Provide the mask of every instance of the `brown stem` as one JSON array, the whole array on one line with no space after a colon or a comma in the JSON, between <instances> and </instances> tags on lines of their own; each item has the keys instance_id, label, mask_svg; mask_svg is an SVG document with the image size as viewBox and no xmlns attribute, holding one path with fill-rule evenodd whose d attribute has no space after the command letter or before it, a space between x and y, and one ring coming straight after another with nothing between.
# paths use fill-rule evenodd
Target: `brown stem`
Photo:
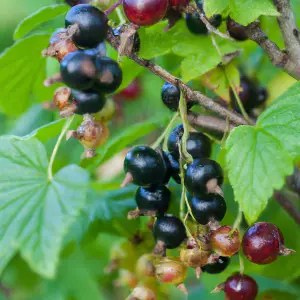
<instances>
[{"instance_id":1,"label":"brown stem","mask_svg":"<svg viewBox=\"0 0 300 300\"><path fill-rule=\"evenodd\" d=\"M170 83L179 87L189 100L192 100L196 102L207 109L218 114L219 115L229 119L232 122L238 125L246 125L247 123L245 119L240 115L224 107L217 103L212 99L208 97L197 91L195 91L188 86L179 79L172 75L168 72L159 66L148 60L140 58L134 53L127 56L138 64L145 68L165 81ZM107 40L111 45L114 49L118 50L119 46L119 37L113 35L112 29L110 28L107 36Z\"/></svg>"},{"instance_id":2,"label":"brown stem","mask_svg":"<svg viewBox=\"0 0 300 300\"><path fill-rule=\"evenodd\" d=\"M275 191L273 195L275 200L277 201L279 205L285 209L285 210L295 222L299 225L300 225L300 210L288 199L284 196L282 192L278 191Z\"/></svg>"}]
</instances>

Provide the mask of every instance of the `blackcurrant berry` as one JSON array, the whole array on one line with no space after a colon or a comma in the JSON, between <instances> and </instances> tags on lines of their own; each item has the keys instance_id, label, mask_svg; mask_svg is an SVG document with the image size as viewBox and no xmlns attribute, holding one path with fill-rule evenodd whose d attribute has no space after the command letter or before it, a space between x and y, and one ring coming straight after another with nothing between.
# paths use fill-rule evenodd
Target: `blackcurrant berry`
<instances>
[{"instance_id":1,"label":"blackcurrant berry","mask_svg":"<svg viewBox=\"0 0 300 300\"><path fill-rule=\"evenodd\" d=\"M178 109L180 98L180 89L177 87L167 82L162 86L161 96L162 100L166 107L173 111L177 111Z\"/></svg>"},{"instance_id":2,"label":"blackcurrant berry","mask_svg":"<svg viewBox=\"0 0 300 300\"><path fill-rule=\"evenodd\" d=\"M171 177L175 180L176 183L181 184L180 169L179 161L173 156L168 152L163 152L163 157L167 167L166 180L165 178L164 183L167 183Z\"/></svg>"},{"instance_id":3,"label":"blackcurrant berry","mask_svg":"<svg viewBox=\"0 0 300 300\"><path fill-rule=\"evenodd\" d=\"M142 89L140 81L137 79L133 80L128 86L115 96L117 100L134 100L140 96L142 91Z\"/></svg>"},{"instance_id":4,"label":"blackcurrant berry","mask_svg":"<svg viewBox=\"0 0 300 300\"><path fill-rule=\"evenodd\" d=\"M169 0L169 3L171 7L176 9L178 8L187 6L189 2L189 0Z\"/></svg>"},{"instance_id":5,"label":"blackcurrant berry","mask_svg":"<svg viewBox=\"0 0 300 300\"><path fill-rule=\"evenodd\" d=\"M80 51L75 51L65 56L61 62L60 66L60 70L62 78L65 84L72 88L79 90L86 90L92 87L95 81L96 69L95 62L92 56L87 55Z\"/></svg>"},{"instance_id":6,"label":"blackcurrant berry","mask_svg":"<svg viewBox=\"0 0 300 300\"><path fill-rule=\"evenodd\" d=\"M184 182L185 180L185 185L187 189L191 194L195 196L202 197L203 194L208 193L216 193L218 186L222 185L223 181L223 171L220 165L216 162L212 160L206 159L195 159L192 163L187 166L185 177Z\"/></svg>"},{"instance_id":7,"label":"blackcurrant berry","mask_svg":"<svg viewBox=\"0 0 300 300\"><path fill-rule=\"evenodd\" d=\"M149 26L154 24L158 22L165 16L168 6L168 0L142 0L144 1L136 0L124 0L123 5L124 11L129 21L136 25L143 26Z\"/></svg>"},{"instance_id":8,"label":"blackcurrant berry","mask_svg":"<svg viewBox=\"0 0 300 300\"><path fill-rule=\"evenodd\" d=\"M287 255L293 252L292 250L284 248L284 239L282 234L278 227L273 224L265 222L258 222L249 228L245 233L243 238L242 245L243 251L248 260L254 263L259 264L268 264L276 260L279 255Z\"/></svg>"},{"instance_id":9,"label":"blackcurrant berry","mask_svg":"<svg viewBox=\"0 0 300 300\"><path fill-rule=\"evenodd\" d=\"M211 274L217 274L223 272L228 266L230 262L230 258L228 257L226 257L220 256L217 261L217 262L212 264L208 264L203 267L202 266L202 271Z\"/></svg>"},{"instance_id":10,"label":"blackcurrant berry","mask_svg":"<svg viewBox=\"0 0 300 300\"><path fill-rule=\"evenodd\" d=\"M228 18L227 21L227 29L231 37L239 41L244 41L248 39L248 37L245 30L243 26L237 23L233 20L230 18Z\"/></svg>"},{"instance_id":11,"label":"blackcurrant berry","mask_svg":"<svg viewBox=\"0 0 300 300\"><path fill-rule=\"evenodd\" d=\"M263 87L260 87L258 90L258 95L256 103L257 105L255 106L258 106L266 102L267 99L269 95L267 89Z\"/></svg>"},{"instance_id":12,"label":"blackcurrant berry","mask_svg":"<svg viewBox=\"0 0 300 300\"><path fill-rule=\"evenodd\" d=\"M258 286L256 282L252 277L245 275L244 275L237 273L238 274L234 274L228 278L224 284L224 291L227 297L227 299L232 300L255 300L256 297L258 293Z\"/></svg>"},{"instance_id":13,"label":"blackcurrant berry","mask_svg":"<svg viewBox=\"0 0 300 300\"><path fill-rule=\"evenodd\" d=\"M101 42L103 43L100 43L97 47L89 49L84 50L84 53L95 57L105 56L106 54L106 46L105 42Z\"/></svg>"},{"instance_id":14,"label":"blackcurrant berry","mask_svg":"<svg viewBox=\"0 0 300 300\"><path fill-rule=\"evenodd\" d=\"M135 32L134 36L133 37L133 41L132 50L134 53L138 53L140 49L140 38L138 32ZM125 25L121 25L116 28L113 29L113 34L118 37L120 37L122 33L126 30L126 26Z\"/></svg>"},{"instance_id":15,"label":"blackcurrant berry","mask_svg":"<svg viewBox=\"0 0 300 300\"><path fill-rule=\"evenodd\" d=\"M80 4L89 4L87 3L91 2L91 0L65 0L65 1L68 5L73 6Z\"/></svg>"},{"instance_id":16,"label":"blackcurrant berry","mask_svg":"<svg viewBox=\"0 0 300 300\"><path fill-rule=\"evenodd\" d=\"M118 89L122 82L122 71L118 63L110 58L105 56L101 56L103 57L97 57L96 62L96 67L97 71L96 80L94 87L97 90L104 93L112 93Z\"/></svg>"},{"instance_id":17,"label":"blackcurrant berry","mask_svg":"<svg viewBox=\"0 0 300 300\"><path fill-rule=\"evenodd\" d=\"M205 225L211 220L221 221L224 217L226 212L226 203L223 197L217 194L205 194L201 197L193 197L190 202L191 209L194 217L199 224Z\"/></svg>"},{"instance_id":18,"label":"blackcurrant berry","mask_svg":"<svg viewBox=\"0 0 300 300\"><path fill-rule=\"evenodd\" d=\"M171 215L166 215L162 217L158 217L154 225L153 230L153 234L156 241L160 241L164 242L164 243L168 249L173 249L179 247L186 237L186 231L184 225L180 219L175 216Z\"/></svg>"},{"instance_id":19,"label":"blackcurrant berry","mask_svg":"<svg viewBox=\"0 0 300 300\"><path fill-rule=\"evenodd\" d=\"M133 178L133 183L142 186L147 186L158 183L162 182L165 176L166 172L166 167L161 155L151 148L147 146L136 146L128 152L125 158L124 163L124 167L125 173L130 173Z\"/></svg>"},{"instance_id":20,"label":"blackcurrant berry","mask_svg":"<svg viewBox=\"0 0 300 300\"><path fill-rule=\"evenodd\" d=\"M192 156L194 158L205 158L210 156L211 152L211 144L209 138L205 135L200 132L190 132L189 137L186 144L187 150ZM168 139L168 149L173 156L177 158L179 158L179 146L182 136L184 132L184 129L182 124L180 124L173 130Z\"/></svg>"},{"instance_id":21,"label":"blackcurrant berry","mask_svg":"<svg viewBox=\"0 0 300 300\"><path fill-rule=\"evenodd\" d=\"M104 106L106 101L104 95L92 90L82 91L80 91L72 89L71 97L73 98L75 105L76 103L77 110L74 112L81 115L86 114L96 113L100 111Z\"/></svg>"},{"instance_id":22,"label":"blackcurrant berry","mask_svg":"<svg viewBox=\"0 0 300 300\"><path fill-rule=\"evenodd\" d=\"M66 28L72 25L77 25L78 27L72 37L72 39L76 46L84 48L94 48L105 39L108 29L108 20L105 14L101 11L95 7L87 4L79 4L71 8L67 14L65 20L65 26Z\"/></svg>"},{"instance_id":23,"label":"blackcurrant berry","mask_svg":"<svg viewBox=\"0 0 300 300\"><path fill-rule=\"evenodd\" d=\"M171 199L171 193L169 189L160 183L159 185L153 185L147 188L141 187L139 187L136 193L135 198L138 207L141 212L141 213L151 211L155 212L160 215L165 213L168 209L169 203Z\"/></svg>"},{"instance_id":24,"label":"blackcurrant berry","mask_svg":"<svg viewBox=\"0 0 300 300\"><path fill-rule=\"evenodd\" d=\"M232 233L233 228L230 226L222 226L216 230L211 233L211 244L214 251L221 256L231 257L232 256L238 252L240 247L240 236L238 230L234 230Z\"/></svg>"}]
</instances>

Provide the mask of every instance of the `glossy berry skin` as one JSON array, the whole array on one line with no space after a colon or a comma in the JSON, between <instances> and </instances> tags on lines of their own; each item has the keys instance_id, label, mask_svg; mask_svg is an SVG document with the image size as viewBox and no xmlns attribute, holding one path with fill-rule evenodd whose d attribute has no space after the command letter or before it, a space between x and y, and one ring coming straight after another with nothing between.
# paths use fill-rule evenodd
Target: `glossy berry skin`
<instances>
[{"instance_id":1,"label":"glossy berry skin","mask_svg":"<svg viewBox=\"0 0 300 300\"><path fill-rule=\"evenodd\" d=\"M179 162L172 154L168 152L164 152L163 155L163 157L167 167L167 171L166 178L163 183L167 183L171 177L175 180L175 182L179 184L181 183L180 172L180 167Z\"/></svg>"},{"instance_id":2,"label":"glossy berry skin","mask_svg":"<svg viewBox=\"0 0 300 300\"><path fill-rule=\"evenodd\" d=\"M228 266L230 262L230 258L228 257L224 257L220 256L217 261L216 263L212 264L208 264L201 268L203 272L205 272L209 274L218 274L224 271Z\"/></svg>"},{"instance_id":3,"label":"glossy berry skin","mask_svg":"<svg viewBox=\"0 0 300 300\"><path fill-rule=\"evenodd\" d=\"M117 101L118 99L129 100L134 100L140 96L142 91L142 89L140 81L137 79L136 79L133 81L124 89L117 95L116 94Z\"/></svg>"},{"instance_id":4,"label":"glossy berry skin","mask_svg":"<svg viewBox=\"0 0 300 300\"><path fill-rule=\"evenodd\" d=\"M238 230L233 231L231 235L231 232L233 228L230 226L222 226L216 230L211 233L211 244L213 249L217 254L221 256L230 257L237 253L239 251L240 245L240 238Z\"/></svg>"},{"instance_id":5,"label":"glossy berry skin","mask_svg":"<svg viewBox=\"0 0 300 300\"><path fill-rule=\"evenodd\" d=\"M217 194L205 194L201 197L193 197L190 202L191 209L194 217L199 224L205 225L211 220L221 221L224 217L226 213L226 203L223 197Z\"/></svg>"},{"instance_id":6,"label":"glossy berry skin","mask_svg":"<svg viewBox=\"0 0 300 300\"><path fill-rule=\"evenodd\" d=\"M106 46L105 42L101 42L103 43L100 43L97 47L89 49L84 50L84 53L95 57L95 58L103 56L107 55L106 54Z\"/></svg>"},{"instance_id":7,"label":"glossy berry skin","mask_svg":"<svg viewBox=\"0 0 300 300\"><path fill-rule=\"evenodd\" d=\"M135 198L138 207L141 212L155 211L157 214L162 215L168 210L170 199L171 201L171 193L169 189L165 186L161 184L157 185L154 185L147 188L141 187L139 187L136 193Z\"/></svg>"},{"instance_id":8,"label":"glossy berry skin","mask_svg":"<svg viewBox=\"0 0 300 300\"><path fill-rule=\"evenodd\" d=\"M189 0L169 0L169 5L174 8L176 9L178 8L187 6L189 2Z\"/></svg>"},{"instance_id":9,"label":"glossy berry skin","mask_svg":"<svg viewBox=\"0 0 300 300\"><path fill-rule=\"evenodd\" d=\"M178 109L180 98L180 93L181 95L179 88L167 82L162 86L161 96L162 100L165 106L169 108L172 111L177 111Z\"/></svg>"},{"instance_id":10,"label":"glossy berry skin","mask_svg":"<svg viewBox=\"0 0 300 300\"><path fill-rule=\"evenodd\" d=\"M185 177L185 185L188 191L193 195L198 197L202 197L202 195L210 192L214 192L208 190L208 185L211 180L216 180L216 183L219 187L223 182L223 171L220 165L216 162L212 160L201 158L203 159L195 159L192 163L187 166Z\"/></svg>"},{"instance_id":11,"label":"glossy berry skin","mask_svg":"<svg viewBox=\"0 0 300 300\"><path fill-rule=\"evenodd\" d=\"M99 43L103 42L107 34L108 28L108 20L105 14L101 11L95 7L87 4L79 4L71 8L67 14L65 20L65 26L66 28L77 23L78 29L72 37L72 39L76 46L83 48L92 48L97 47Z\"/></svg>"},{"instance_id":12,"label":"glossy berry skin","mask_svg":"<svg viewBox=\"0 0 300 300\"><path fill-rule=\"evenodd\" d=\"M154 225L153 230L153 234L156 241L163 241L168 249L173 249L179 247L186 237L186 231L184 226L181 220L175 216L171 215L164 215L166 216L158 217Z\"/></svg>"},{"instance_id":13,"label":"glossy berry skin","mask_svg":"<svg viewBox=\"0 0 300 300\"><path fill-rule=\"evenodd\" d=\"M127 17L130 22L139 26L149 26L159 22L165 15L168 7L168 0L124 0L123 4L123 8L125 13Z\"/></svg>"},{"instance_id":14,"label":"glossy berry skin","mask_svg":"<svg viewBox=\"0 0 300 300\"><path fill-rule=\"evenodd\" d=\"M224 291L228 300L255 300L256 297L258 293L258 286L255 280L251 277L246 275L242 275L237 273L238 274L234 274L228 278L224 284Z\"/></svg>"},{"instance_id":15,"label":"glossy berry skin","mask_svg":"<svg viewBox=\"0 0 300 300\"><path fill-rule=\"evenodd\" d=\"M101 56L103 57L97 57L96 62L97 75L96 76L96 82L94 86L95 89L101 92L106 93L112 93L118 89L122 82L122 71L118 63L110 58L105 56Z\"/></svg>"},{"instance_id":16,"label":"glossy berry skin","mask_svg":"<svg viewBox=\"0 0 300 300\"><path fill-rule=\"evenodd\" d=\"M189 137L186 144L187 150L192 156L194 158L205 158L210 156L211 152L211 143L208 137L200 132L190 132ZM179 158L179 144L181 140L184 131L182 123L173 130L168 139L168 149L171 154L176 158Z\"/></svg>"},{"instance_id":17,"label":"glossy berry skin","mask_svg":"<svg viewBox=\"0 0 300 300\"><path fill-rule=\"evenodd\" d=\"M165 176L166 172L166 166L160 154L151 148L147 146L136 146L128 152L125 158L124 163L124 167L125 173L129 172L133 178L133 183L140 186L147 186L158 183L162 182Z\"/></svg>"},{"instance_id":18,"label":"glossy berry skin","mask_svg":"<svg viewBox=\"0 0 300 300\"><path fill-rule=\"evenodd\" d=\"M245 233L243 237L242 244L243 251L248 260L254 263L259 264L267 264L271 263L276 260L279 254L280 250L284 243L283 235L282 234L278 227L273 224L265 222L258 222L249 228Z\"/></svg>"},{"instance_id":19,"label":"glossy berry skin","mask_svg":"<svg viewBox=\"0 0 300 300\"><path fill-rule=\"evenodd\" d=\"M86 114L96 113L98 112L104 107L106 100L103 94L100 94L94 90L80 91L72 89L71 96L73 100L76 105L77 109L75 112L76 113L81 115Z\"/></svg>"},{"instance_id":20,"label":"glossy berry skin","mask_svg":"<svg viewBox=\"0 0 300 300\"><path fill-rule=\"evenodd\" d=\"M237 23L233 20L230 18L228 18L227 21L226 26L227 24L227 29L231 37L239 41L244 41L248 39L248 37L243 26Z\"/></svg>"},{"instance_id":21,"label":"glossy berry skin","mask_svg":"<svg viewBox=\"0 0 300 300\"><path fill-rule=\"evenodd\" d=\"M76 51L66 55L61 62L60 67L60 72L63 80L65 84L74 89L81 90L85 90L89 89L94 85L95 79L96 70L94 58L90 56L85 54L81 51Z\"/></svg>"}]
</instances>

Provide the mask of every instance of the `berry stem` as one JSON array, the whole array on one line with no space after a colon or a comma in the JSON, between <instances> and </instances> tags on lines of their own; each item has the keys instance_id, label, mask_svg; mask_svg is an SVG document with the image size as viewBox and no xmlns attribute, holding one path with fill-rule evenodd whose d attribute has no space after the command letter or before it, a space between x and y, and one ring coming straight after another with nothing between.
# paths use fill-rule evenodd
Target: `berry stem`
<instances>
[{"instance_id":1,"label":"berry stem","mask_svg":"<svg viewBox=\"0 0 300 300\"><path fill-rule=\"evenodd\" d=\"M244 261L240 250L238 255L239 255L240 272L240 274L244 274Z\"/></svg>"},{"instance_id":2,"label":"berry stem","mask_svg":"<svg viewBox=\"0 0 300 300\"><path fill-rule=\"evenodd\" d=\"M230 233L230 235L236 230L238 229L242 221L243 216L243 212L239 206L239 211L237 216L234 222L233 227Z\"/></svg>"},{"instance_id":3,"label":"berry stem","mask_svg":"<svg viewBox=\"0 0 300 300\"><path fill-rule=\"evenodd\" d=\"M125 18L124 17L120 8L118 7L117 6L116 10L118 17L120 21L120 25L123 24L127 23L126 22Z\"/></svg>"},{"instance_id":4,"label":"berry stem","mask_svg":"<svg viewBox=\"0 0 300 300\"><path fill-rule=\"evenodd\" d=\"M120 0L118 1L114 4L108 9L105 11L105 14L108 15L110 14L123 3L123 0Z\"/></svg>"},{"instance_id":5,"label":"berry stem","mask_svg":"<svg viewBox=\"0 0 300 300\"><path fill-rule=\"evenodd\" d=\"M74 119L75 115L73 115L73 116L67 119L65 124L58 139L54 148L49 162L48 171L48 180L51 181L53 180L53 166L57 152L58 152L58 150L63 138L71 125Z\"/></svg>"},{"instance_id":6,"label":"berry stem","mask_svg":"<svg viewBox=\"0 0 300 300\"><path fill-rule=\"evenodd\" d=\"M166 136L168 135L169 131L173 124L176 120L178 116L178 113L175 113L173 116L173 117L166 128L163 132L158 138L151 146L151 148L155 149L156 148L164 141Z\"/></svg>"}]
</instances>

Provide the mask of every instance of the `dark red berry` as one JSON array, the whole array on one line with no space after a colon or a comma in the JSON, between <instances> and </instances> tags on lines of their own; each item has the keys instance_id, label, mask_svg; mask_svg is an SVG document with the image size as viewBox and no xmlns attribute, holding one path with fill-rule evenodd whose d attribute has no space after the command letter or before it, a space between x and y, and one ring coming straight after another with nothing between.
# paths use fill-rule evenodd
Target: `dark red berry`
<instances>
[{"instance_id":1,"label":"dark red berry","mask_svg":"<svg viewBox=\"0 0 300 300\"><path fill-rule=\"evenodd\" d=\"M93 90L81 91L76 90L72 89L71 97L76 105L77 108L75 112L76 113L81 115L86 114L96 113L98 112L104 107L106 100L103 94L101 94Z\"/></svg>"},{"instance_id":2,"label":"dark red berry","mask_svg":"<svg viewBox=\"0 0 300 300\"><path fill-rule=\"evenodd\" d=\"M185 185L187 189L192 195L200 197L206 193L215 193L218 186L222 185L223 181L223 171L220 165L216 162L212 160L201 158L203 159L196 159L190 164L187 167L184 182L185 180Z\"/></svg>"},{"instance_id":3,"label":"dark red berry","mask_svg":"<svg viewBox=\"0 0 300 300\"><path fill-rule=\"evenodd\" d=\"M163 157L167 167L166 180L165 178L164 183L167 183L171 177L175 180L176 183L181 184L180 169L179 161L173 156L168 152L163 152Z\"/></svg>"},{"instance_id":4,"label":"dark red berry","mask_svg":"<svg viewBox=\"0 0 300 300\"><path fill-rule=\"evenodd\" d=\"M230 257L237 253L239 251L240 245L240 237L239 232L237 229L233 231L233 227L229 226L222 226L216 230L211 233L211 244L213 249L218 255L223 256Z\"/></svg>"},{"instance_id":5,"label":"dark red berry","mask_svg":"<svg viewBox=\"0 0 300 300\"><path fill-rule=\"evenodd\" d=\"M254 300L256 297L258 293L258 286L256 282L252 277L245 275L244 275L237 273L238 274L234 274L228 278L224 284L224 291L226 295L228 300Z\"/></svg>"},{"instance_id":6,"label":"dark red berry","mask_svg":"<svg viewBox=\"0 0 300 300\"><path fill-rule=\"evenodd\" d=\"M171 198L171 193L169 189L165 186L161 184L157 184L159 185L153 185L147 188L141 187L139 187L136 193L135 198L138 207L141 213L146 213L150 211L160 215L164 214L168 209Z\"/></svg>"},{"instance_id":7,"label":"dark red berry","mask_svg":"<svg viewBox=\"0 0 300 300\"><path fill-rule=\"evenodd\" d=\"M105 56L101 56L96 58L96 68L97 72L96 77L96 81L94 85L94 88L99 91L105 93L112 93L118 89L122 82L122 71L118 63L110 58Z\"/></svg>"},{"instance_id":8,"label":"dark red berry","mask_svg":"<svg viewBox=\"0 0 300 300\"><path fill-rule=\"evenodd\" d=\"M84 50L84 53L95 57L98 58L96 57L105 56L106 54L106 46L105 42L101 42L103 43L100 43L97 47L89 49Z\"/></svg>"},{"instance_id":9,"label":"dark red berry","mask_svg":"<svg viewBox=\"0 0 300 300\"><path fill-rule=\"evenodd\" d=\"M154 225L153 230L153 234L156 241L163 241L168 249L173 249L179 247L186 237L186 231L184 225L180 219L172 215L167 215L162 217L158 217Z\"/></svg>"},{"instance_id":10,"label":"dark red berry","mask_svg":"<svg viewBox=\"0 0 300 300\"><path fill-rule=\"evenodd\" d=\"M205 272L211 274L217 274L223 272L228 266L230 262L230 258L229 257L225 257L221 256L216 260L218 261L212 264L208 264L201 268L203 272Z\"/></svg>"},{"instance_id":11,"label":"dark red berry","mask_svg":"<svg viewBox=\"0 0 300 300\"><path fill-rule=\"evenodd\" d=\"M140 96L142 91L142 89L140 81L137 79L133 80L128 86L119 93L116 95L116 99L119 100L134 100Z\"/></svg>"},{"instance_id":12,"label":"dark red berry","mask_svg":"<svg viewBox=\"0 0 300 300\"><path fill-rule=\"evenodd\" d=\"M211 152L211 143L208 137L200 132L190 132L189 137L186 144L187 150L192 156L194 158L205 158L210 156ZM179 145L184 131L182 123L173 130L168 139L168 149L173 156L177 158L179 158Z\"/></svg>"},{"instance_id":13,"label":"dark red berry","mask_svg":"<svg viewBox=\"0 0 300 300\"><path fill-rule=\"evenodd\" d=\"M199 224L206 225L208 222L213 220L220 221L223 219L226 213L226 203L223 197L217 194L203 194L203 196L201 197L193 197L190 202L191 209L194 217Z\"/></svg>"},{"instance_id":14,"label":"dark red berry","mask_svg":"<svg viewBox=\"0 0 300 300\"><path fill-rule=\"evenodd\" d=\"M136 0L124 0L123 5L124 11L129 21L137 25L142 26L149 26L154 24L158 22L165 16L168 6L168 0L142 0L144 1Z\"/></svg>"},{"instance_id":15,"label":"dark red berry","mask_svg":"<svg viewBox=\"0 0 300 300\"><path fill-rule=\"evenodd\" d=\"M65 56L61 62L60 66L60 70L62 78L65 84L72 88L80 90L86 90L90 88L94 85L95 80L96 70L95 61L93 57L86 54L82 51L77 51L69 53Z\"/></svg>"},{"instance_id":16,"label":"dark red berry","mask_svg":"<svg viewBox=\"0 0 300 300\"><path fill-rule=\"evenodd\" d=\"M227 29L230 35L230 36L239 41L244 41L248 39L248 37L245 30L243 26L237 23L233 20L230 18L228 18L227 21Z\"/></svg>"},{"instance_id":17,"label":"dark red berry","mask_svg":"<svg viewBox=\"0 0 300 300\"><path fill-rule=\"evenodd\" d=\"M189 0L169 0L169 2L170 6L176 9L178 8L187 6L189 2Z\"/></svg>"},{"instance_id":18,"label":"dark red berry","mask_svg":"<svg viewBox=\"0 0 300 300\"><path fill-rule=\"evenodd\" d=\"M147 186L158 183L162 182L165 176L166 172L166 167L161 155L151 148L147 146L136 146L128 152L125 158L124 163L124 167L125 173L130 173L133 178L133 183L142 186Z\"/></svg>"},{"instance_id":19,"label":"dark red berry","mask_svg":"<svg viewBox=\"0 0 300 300\"><path fill-rule=\"evenodd\" d=\"M103 42L107 34L108 30L108 20L105 14L101 11L95 7L87 4L79 4L71 8L67 14L65 20L65 26L66 28L72 25L77 25L78 27L73 36L72 35L72 39L76 46L84 48L92 48L96 47L99 43Z\"/></svg>"},{"instance_id":20,"label":"dark red berry","mask_svg":"<svg viewBox=\"0 0 300 300\"><path fill-rule=\"evenodd\" d=\"M279 256L284 244L283 236L281 232L277 226L273 224L265 222L258 222L249 228L245 233L243 238L242 245L243 251L248 260L254 263L259 264L268 264L276 260L278 256Z\"/></svg>"}]
</instances>

